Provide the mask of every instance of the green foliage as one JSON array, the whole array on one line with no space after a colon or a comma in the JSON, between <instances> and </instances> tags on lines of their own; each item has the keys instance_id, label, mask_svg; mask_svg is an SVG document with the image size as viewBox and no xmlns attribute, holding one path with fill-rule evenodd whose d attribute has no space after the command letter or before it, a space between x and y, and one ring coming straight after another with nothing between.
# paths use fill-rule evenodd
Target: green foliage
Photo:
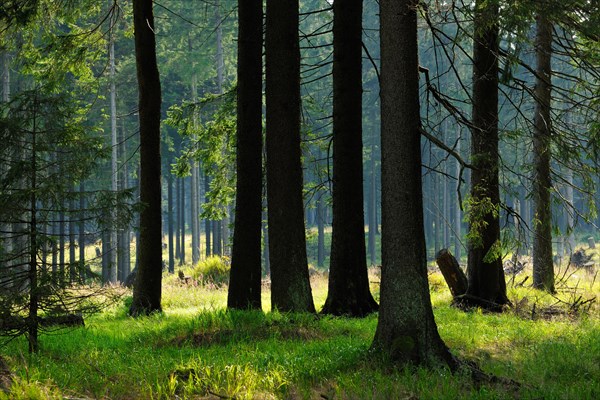
<instances>
[{"instance_id":1,"label":"green foliage","mask_svg":"<svg viewBox=\"0 0 600 400\"><path fill-rule=\"evenodd\" d=\"M499 219L499 204L494 204L489 197L481 197L476 199L472 196L467 196L464 201L465 213L465 222L468 222L470 228L467 237L470 243L475 247L483 247L483 232L488 225L487 218ZM491 249L486 256L492 259L499 257L501 255L495 253L500 250L500 244L499 244Z\"/></svg>"},{"instance_id":2,"label":"green foliage","mask_svg":"<svg viewBox=\"0 0 600 400\"><path fill-rule=\"evenodd\" d=\"M192 277L204 284L210 283L218 286L227 284L229 280L230 264L230 259L224 255L223 257L217 256L212 256L200 262L193 268Z\"/></svg>"},{"instance_id":3,"label":"green foliage","mask_svg":"<svg viewBox=\"0 0 600 400\"><path fill-rule=\"evenodd\" d=\"M222 95L209 95L195 103L185 102L181 105L174 105L167 112L168 117L165 122L178 130L179 134L187 141L173 168L173 173L179 176L186 176L190 174L192 162L199 161L203 170L210 178L210 189L207 195L208 201L202 205L201 217L216 220L223 218L227 213L227 206L233 201L235 185L235 141L236 135L235 87ZM199 123L199 119L207 122Z\"/></svg>"}]
</instances>

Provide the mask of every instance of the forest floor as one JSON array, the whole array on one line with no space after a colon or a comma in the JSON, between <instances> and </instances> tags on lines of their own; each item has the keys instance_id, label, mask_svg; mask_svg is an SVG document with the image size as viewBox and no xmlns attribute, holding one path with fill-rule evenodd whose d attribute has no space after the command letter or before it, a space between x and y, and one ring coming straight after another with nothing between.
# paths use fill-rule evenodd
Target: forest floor
<instances>
[{"instance_id":1,"label":"forest floor","mask_svg":"<svg viewBox=\"0 0 600 400\"><path fill-rule=\"evenodd\" d=\"M0 359L0 379L7 387L0 391L0 399L362 399L600 399L600 279L597 267L587 270L565 269L558 274L556 295L550 295L530 288L527 269L512 279L508 277L509 294L513 307L500 314L487 314L480 311L464 312L450 306L451 296L440 273L432 270L429 276L432 302L440 334L453 353L461 359L476 363L487 373L507 379L475 383L466 371L453 374L446 369L396 368L370 354L369 349L377 323L376 314L363 319L338 318L270 312L225 312L227 288L217 284L184 284L175 276L165 275L163 290L163 313L136 319L126 316L132 293L122 288L122 300L100 314L87 317L85 326L41 335L41 352L28 356L25 338L17 339L2 347ZM315 304L320 309L326 297L327 277L316 273L311 279ZM370 277L373 291L378 298L378 270L373 268ZM270 304L268 286L265 282L263 304Z\"/></svg>"}]
</instances>

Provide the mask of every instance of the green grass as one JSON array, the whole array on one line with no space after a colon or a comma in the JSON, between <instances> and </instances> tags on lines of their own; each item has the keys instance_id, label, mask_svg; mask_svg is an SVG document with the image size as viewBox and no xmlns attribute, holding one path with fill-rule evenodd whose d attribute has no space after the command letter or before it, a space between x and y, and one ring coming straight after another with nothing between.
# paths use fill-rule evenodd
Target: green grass
<instances>
[{"instance_id":1,"label":"green grass","mask_svg":"<svg viewBox=\"0 0 600 400\"><path fill-rule=\"evenodd\" d=\"M579 270L560 288L556 298L526 287L509 287L509 297L516 307L502 314L465 313L449 306L450 295L439 273L430 275L432 300L440 334L455 355L463 359L477 362L484 371L520 382L520 387L499 383L474 383L465 373L451 374L448 370L400 369L375 358L368 350L377 324L376 314L364 319L331 318L269 312L268 292L262 297L266 313L224 311L227 289L215 285L199 286L182 284L176 277L165 276L162 314L132 320L126 314L130 294L118 305L86 320L86 327L42 335L40 354L29 356L24 338L15 340L2 349L2 356L17 377L9 392L0 392L0 399L59 399L64 397L110 399L192 399L225 397L271 399L283 398L390 399L404 398L491 399L589 399L600 398L600 309L597 303L589 303L569 312L569 302L600 295L600 283L592 275ZM327 284L325 276L315 275L312 283L316 306L320 308L325 300ZM373 274L369 281L376 282L379 278Z\"/></svg>"}]
</instances>

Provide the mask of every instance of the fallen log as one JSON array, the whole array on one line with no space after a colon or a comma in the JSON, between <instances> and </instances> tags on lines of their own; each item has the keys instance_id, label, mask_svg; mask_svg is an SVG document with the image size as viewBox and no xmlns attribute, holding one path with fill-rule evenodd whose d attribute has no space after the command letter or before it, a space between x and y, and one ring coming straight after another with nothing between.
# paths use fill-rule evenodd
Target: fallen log
<instances>
[{"instance_id":1,"label":"fallen log","mask_svg":"<svg viewBox=\"0 0 600 400\"><path fill-rule=\"evenodd\" d=\"M441 249L436 256L436 262L441 271L454 299L459 296L464 295L467 291L468 285L468 281L466 276L460 267L455 257L450 253L448 249Z\"/></svg>"}]
</instances>

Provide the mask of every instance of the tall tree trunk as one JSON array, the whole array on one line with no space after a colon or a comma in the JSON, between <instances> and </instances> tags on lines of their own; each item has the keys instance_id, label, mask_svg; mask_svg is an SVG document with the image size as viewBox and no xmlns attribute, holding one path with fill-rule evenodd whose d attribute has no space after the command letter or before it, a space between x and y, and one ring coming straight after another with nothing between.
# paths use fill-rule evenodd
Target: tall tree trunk
<instances>
[{"instance_id":1,"label":"tall tree trunk","mask_svg":"<svg viewBox=\"0 0 600 400\"><path fill-rule=\"evenodd\" d=\"M456 159L456 174L457 180L456 193L455 210L454 208L455 216L455 222L454 227L455 231L454 246L454 255L459 263L460 264L462 249L461 239L462 235L462 219L461 206L458 195L461 187L460 176L461 167L460 162ZM461 135L460 131L458 132L459 138L457 144L456 150L458 154L460 154L461 144L460 135Z\"/></svg>"},{"instance_id":2,"label":"tall tree trunk","mask_svg":"<svg viewBox=\"0 0 600 400\"><path fill-rule=\"evenodd\" d=\"M174 220L173 216L174 212L173 206L174 202L173 195L173 176L169 171L168 176L168 240L168 252L169 250L168 267L169 273L174 273L175 258L174 249Z\"/></svg>"},{"instance_id":3,"label":"tall tree trunk","mask_svg":"<svg viewBox=\"0 0 600 400\"><path fill-rule=\"evenodd\" d=\"M59 263L58 267L59 269L59 280L62 284L65 279L65 271L66 259L65 255L66 245L66 230L65 199L63 198L59 200L59 205L60 209L59 214Z\"/></svg>"},{"instance_id":4,"label":"tall tree trunk","mask_svg":"<svg viewBox=\"0 0 600 400\"><path fill-rule=\"evenodd\" d=\"M478 239L469 242L468 271L469 288L468 294L486 301L495 307L509 303L500 254L499 198L498 129L498 50L499 46L498 21L498 2L488 2L484 0L477 0L475 4L473 66L473 92L471 157L474 168L471 174L471 194L472 208L476 210L470 217L470 234Z\"/></svg>"},{"instance_id":5,"label":"tall tree trunk","mask_svg":"<svg viewBox=\"0 0 600 400\"><path fill-rule=\"evenodd\" d=\"M417 29L417 0L380 0L381 64L381 135L382 169L382 266L379 319L372 347L402 364L433 365L454 365L455 361L438 334L429 295L423 222L419 99Z\"/></svg>"},{"instance_id":6,"label":"tall tree trunk","mask_svg":"<svg viewBox=\"0 0 600 400\"><path fill-rule=\"evenodd\" d=\"M438 204L440 191L439 188L440 177L438 173L432 171L432 175L431 177L433 184L433 191L431 197L432 213L434 213L434 219L433 217L434 225L434 254L438 253L442 246L440 242L441 242L441 227L442 223L440 214L441 212L440 208Z\"/></svg>"},{"instance_id":7,"label":"tall tree trunk","mask_svg":"<svg viewBox=\"0 0 600 400\"><path fill-rule=\"evenodd\" d=\"M86 213L85 208L86 204L85 199L85 184L82 180L79 185L79 216L78 231L79 235L78 239L79 251L79 261L78 265L79 275L78 280L83 283L86 281L86 271L85 264L86 260L85 251L86 247L85 230L85 223Z\"/></svg>"},{"instance_id":8,"label":"tall tree trunk","mask_svg":"<svg viewBox=\"0 0 600 400\"><path fill-rule=\"evenodd\" d=\"M370 265L376 265L377 261L376 238L377 211L376 196L377 185L376 184L375 155L375 135L372 135L371 151L370 158L370 168L369 191L368 210L369 214L368 223L368 250L370 258Z\"/></svg>"},{"instance_id":9,"label":"tall tree trunk","mask_svg":"<svg viewBox=\"0 0 600 400\"><path fill-rule=\"evenodd\" d=\"M222 22L220 0L216 0L215 4L216 8L215 18L216 26L216 59L217 81L217 94L223 94L224 74L224 60L223 43ZM226 207L225 209L225 216L220 220L216 226L218 230L217 234L218 244L214 250L216 255L224 255L228 254L229 238L229 214Z\"/></svg>"},{"instance_id":10,"label":"tall tree trunk","mask_svg":"<svg viewBox=\"0 0 600 400\"><path fill-rule=\"evenodd\" d=\"M120 238L119 255L120 273L119 278L121 282L125 282L131 271L131 228L130 224L125 224L120 231ZM120 189L123 190L129 189L129 183L128 160L126 149L125 131L124 124L122 124L121 130L119 150L121 162L120 170L121 174L120 183Z\"/></svg>"},{"instance_id":11,"label":"tall tree trunk","mask_svg":"<svg viewBox=\"0 0 600 400\"><path fill-rule=\"evenodd\" d=\"M180 213L180 233L179 231L181 246L180 261L179 265L184 265L186 257L185 243L186 239L185 220L185 178L181 177L180 180L181 184L180 185L180 207L179 205Z\"/></svg>"},{"instance_id":12,"label":"tall tree trunk","mask_svg":"<svg viewBox=\"0 0 600 400\"><path fill-rule=\"evenodd\" d=\"M34 353L39 350L38 335L38 315L39 297L38 282L37 259L37 246L38 241L37 226L37 199L36 195L37 191L37 160L36 127L34 121L33 132L31 135L31 152L30 156L31 176L29 183L30 195L30 205L29 236L28 238L29 244L28 265L29 263L28 280L29 295L28 314L28 328L27 335L29 346L29 353Z\"/></svg>"},{"instance_id":13,"label":"tall tree trunk","mask_svg":"<svg viewBox=\"0 0 600 400\"><path fill-rule=\"evenodd\" d=\"M76 221L78 217L76 210L75 203L75 187L72 183L72 190L70 194L69 203L69 223L68 227L69 231L69 278L71 282L77 281L76 247L75 232Z\"/></svg>"},{"instance_id":14,"label":"tall tree trunk","mask_svg":"<svg viewBox=\"0 0 600 400\"><path fill-rule=\"evenodd\" d=\"M51 270L53 279L57 279L58 269L58 234L59 236L58 224L54 220L51 225L52 235L51 254L52 252L51 261ZM57 212L53 212L53 218L57 218L58 214Z\"/></svg>"},{"instance_id":15,"label":"tall tree trunk","mask_svg":"<svg viewBox=\"0 0 600 400\"><path fill-rule=\"evenodd\" d=\"M450 197L448 181L449 171L448 160L444 158L443 163L443 176L441 177L442 181L443 216L442 220L443 226L443 239L442 248L450 248L450 229L451 225L450 204ZM448 139L447 125L447 121L445 121L443 125L444 126L443 139L446 143Z\"/></svg>"},{"instance_id":16,"label":"tall tree trunk","mask_svg":"<svg viewBox=\"0 0 600 400\"><path fill-rule=\"evenodd\" d=\"M10 56L7 50L3 50L2 53L2 60L3 64L2 73L2 101L7 104L10 100L10 90L11 86L10 79ZM9 255L12 253L13 247L12 239L10 238L12 230L11 224L7 222L3 222L0 226L1 248L4 253ZM10 159L10 155L7 155L7 159L3 160L0 167L3 174L9 169Z\"/></svg>"},{"instance_id":17,"label":"tall tree trunk","mask_svg":"<svg viewBox=\"0 0 600 400\"><path fill-rule=\"evenodd\" d=\"M323 314L344 315L361 317L377 310L377 304L370 293L366 262L364 220L362 146L362 0L336 0L333 5L334 16L333 27L333 187L333 225L328 287L328 295L322 310Z\"/></svg>"},{"instance_id":18,"label":"tall tree trunk","mask_svg":"<svg viewBox=\"0 0 600 400\"><path fill-rule=\"evenodd\" d=\"M176 212L175 219L175 225L174 229L175 239L175 256L177 259L181 259L181 248L180 225L180 216L182 211L180 206L181 178L175 177L175 188L176 198L174 199Z\"/></svg>"},{"instance_id":19,"label":"tall tree trunk","mask_svg":"<svg viewBox=\"0 0 600 400\"><path fill-rule=\"evenodd\" d=\"M200 258L199 233L199 205L198 182L198 178L199 170L197 161L193 161L191 166L192 172L190 180L190 198L191 196L190 205L191 236L192 260L192 264L195 265L199 262Z\"/></svg>"},{"instance_id":20,"label":"tall tree trunk","mask_svg":"<svg viewBox=\"0 0 600 400\"><path fill-rule=\"evenodd\" d=\"M228 308L241 309L261 309L261 236L262 214L262 42L262 0L238 0L238 19L239 23L238 40L238 53L237 120L237 149L236 172L237 176L233 241L228 298Z\"/></svg>"},{"instance_id":21,"label":"tall tree trunk","mask_svg":"<svg viewBox=\"0 0 600 400\"><path fill-rule=\"evenodd\" d=\"M153 9L153 0L133 0L134 29L137 75L139 90L140 154L140 202L145 205L140 214L140 228L139 261L132 303L129 311L131 315L147 314L161 309L162 247L161 210L161 167L160 144L161 88L156 59Z\"/></svg>"},{"instance_id":22,"label":"tall tree trunk","mask_svg":"<svg viewBox=\"0 0 600 400\"><path fill-rule=\"evenodd\" d=\"M316 207L317 211L317 228L318 234L317 241L318 239L317 254L317 264L320 268L324 266L325 256L325 234L324 230L325 220L325 214L324 210L325 208L323 200L324 193L320 190L317 195L317 203Z\"/></svg>"},{"instance_id":23,"label":"tall tree trunk","mask_svg":"<svg viewBox=\"0 0 600 400\"><path fill-rule=\"evenodd\" d=\"M115 43L113 30L115 26L115 15L113 11L111 14L111 26L109 42L109 68L110 90L110 110L111 132L111 188L113 199L116 199L118 188L118 171L117 167L118 161L117 119L116 100L116 88L115 49ZM117 243L116 212L116 208L112 207L110 213L110 234L109 238L110 242L109 246L110 250L109 281L113 283L118 282L118 273L117 256L118 248Z\"/></svg>"},{"instance_id":24,"label":"tall tree trunk","mask_svg":"<svg viewBox=\"0 0 600 400\"><path fill-rule=\"evenodd\" d=\"M551 148L551 65L552 43L552 24L541 9L536 17L536 55L537 61L536 72L535 97L536 105L534 123L533 152L534 169L533 186L533 198L535 210L533 253L533 286L554 293L554 273L552 253L552 235L551 194L552 186L550 174Z\"/></svg>"},{"instance_id":25,"label":"tall tree trunk","mask_svg":"<svg viewBox=\"0 0 600 400\"><path fill-rule=\"evenodd\" d=\"M205 229L206 257L210 257L212 254L211 245L211 241L212 223L210 219L205 219ZM209 202L208 194L210 189L210 181L209 177L205 172L204 177L205 201L205 202Z\"/></svg>"},{"instance_id":26,"label":"tall tree trunk","mask_svg":"<svg viewBox=\"0 0 600 400\"><path fill-rule=\"evenodd\" d=\"M271 269L271 292L272 308L282 311L315 312L311 291L307 262L302 193L303 184L300 139L300 56L298 30L299 26L298 0L283 1L277 0L267 0L265 51L266 57L266 130L269 249Z\"/></svg>"},{"instance_id":27,"label":"tall tree trunk","mask_svg":"<svg viewBox=\"0 0 600 400\"><path fill-rule=\"evenodd\" d=\"M573 173L572 169L567 166L565 171L566 189L566 223L567 245L567 251L570 257L575 251L576 245L574 232L575 226L574 222L575 211L574 195L573 184L574 186L573 177Z\"/></svg>"},{"instance_id":28,"label":"tall tree trunk","mask_svg":"<svg viewBox=\"0 0 600 400\"><path fill-rule=\"evenodd\" d=\"M191 164L190 201L190 218L192 258L192 264L195 265L199 262L200 258L199 216L199 167L197 161L193 160ZM192 77L192 101L197 102L197 76L195 71ZM193 123L196 129L199 125L199 116L197 112L194 112ZM189 46L190 52L192 51L191 38L189 38Z\"/></svg>"},{"instance_id":29,"label":"tall tree trunk","mask_svg":"<svg viewBox=\"0 0 600 400\"><path fill-rule=\"evenodd\" d=\"M267 220L267 212L263 210L262 215L262 228L263 248L263 252L264 274L268 277L270 277L271 270L270 269L269 245L268 231Z\"/></svg>"}]
</instances>

